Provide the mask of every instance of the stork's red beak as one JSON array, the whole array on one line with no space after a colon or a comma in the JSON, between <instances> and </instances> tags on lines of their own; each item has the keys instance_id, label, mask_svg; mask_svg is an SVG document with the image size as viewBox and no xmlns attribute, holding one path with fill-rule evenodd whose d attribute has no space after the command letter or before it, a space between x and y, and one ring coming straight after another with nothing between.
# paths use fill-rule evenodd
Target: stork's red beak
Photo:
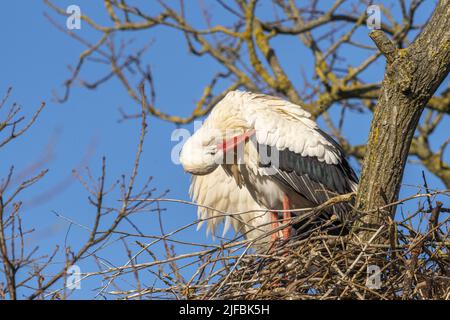
<instances>
[{"instance_id":1,"label":"stork's red beak","mask_svg":"<svg viewBox=\"0 0 450 320\"><path fill-rule=\"evenodd\" d=\"M229 139L227 139L217 145L218 149L223 151L225 153L231 150L235 150L240 143L246 142L255 134L255 130L253 129L248 131L241 135L236 136Z\"/></svg>"}]
</instances>

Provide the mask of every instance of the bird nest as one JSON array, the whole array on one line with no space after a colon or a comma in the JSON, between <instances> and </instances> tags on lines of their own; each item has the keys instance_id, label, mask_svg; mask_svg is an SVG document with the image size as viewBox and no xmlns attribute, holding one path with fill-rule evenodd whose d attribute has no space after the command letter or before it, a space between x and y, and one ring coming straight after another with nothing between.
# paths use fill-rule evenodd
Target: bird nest
<instances>
[{"instance_id":1,"label":"bird nest","mask_svg":"<svg viewBox=\"0 0 450 320\"><path fill-rule=\"evenodd\" d=\"M291 242L286 246L267 256L245 256L237 264L231 264L228 272L212 288L201 288L190 298L209 299L338 299L448 299L450 294L448 267L449 260L443 245L425 234L416 234L413 238L398 231L401 242L396 248L389 245L373 244L359 240L353 236L337 237L324 234L312 235L306 239ZM382 236L381 231L377 236Z\"/></svg>"},{"instance_id":2,"label":"bird nest","mask_svg":"<svg viewBox=\"0 0 450 320\"><path fill-rule=\"evenodd\" d=\"M281 300L312 299L450 299L449 216L450 210L437 200L432 206L430 201L427 210L421 204L418 210L407 215L400 214L396 222L387 217L385 223L362 236L361 230L349 232L345 235L333 235L319 227L313 230L307 235L276 244L265 252L256 252L250 241L237 238L212 248L180 254L175 254L177 247L167 248L167 258L140 265L160 280L150 287L140 287L136 290L115 293L124 298L179 299L277 299ZM186 279L187 269L194 270Z\"/></svg>"}]
</instances>

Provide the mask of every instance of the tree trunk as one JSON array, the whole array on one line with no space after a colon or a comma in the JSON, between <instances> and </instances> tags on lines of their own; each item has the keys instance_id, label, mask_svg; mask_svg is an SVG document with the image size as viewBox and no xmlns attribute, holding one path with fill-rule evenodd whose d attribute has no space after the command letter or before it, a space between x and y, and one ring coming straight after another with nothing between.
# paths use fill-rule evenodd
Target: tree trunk
<instances>
[{"instance_id":1,"label":"tree trunk","mask_svg":"<svg viewBox=\"0 0 450 320\"><path fill-rule=\"evenodd\" d=\"M373 117L356 202L356 212L364 212L355 227L362 231L362 236L365 240L369 239L378 228L387 221L387 217L393 218L395 211L395 206L376 210L397 200L405 165L413 136L424 108L428 101L448 74L450 67L450 0L440 0L423 31L407 49L397 49L381 30L372 31L370 35L377 46L387 59L386 71L377 105Z\"/></svg>"}]
</instances>

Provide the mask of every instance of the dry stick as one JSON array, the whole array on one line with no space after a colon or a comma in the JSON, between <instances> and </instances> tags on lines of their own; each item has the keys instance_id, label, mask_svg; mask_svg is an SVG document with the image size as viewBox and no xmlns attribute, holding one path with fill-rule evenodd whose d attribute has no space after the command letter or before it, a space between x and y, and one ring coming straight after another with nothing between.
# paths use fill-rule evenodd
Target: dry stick
<instances>
[{"instance_id":1,"label":"dry stick","mask_svg":"<svg viewBox=\"0 0 450 320\"><path fill-rule=\"evenodd\" d=\"M135 157L135 161L133 166L131 175L129 180L128 187L124 196L123 201L122 208L119 214L124 216L122 217L126 217L126 209L133 190L135 178L136 178L139 166L141 156L142 152L143 144L147 126L146 120L145 108L146 110L146 101L145 88L143 82L140 86L141 95L142 103L142 112L141 116L142 118L141 127L141 131L138 144L137 151ZM102 293L114 280L118 274L112 276L109 282L97 293L96 297ZM128 260L127 265L132 263L134 257ZM101 210L101 207L98 208Z\"/></svg>"},{"instance_id":2,"label":"dry stick","mask_svg":"<svg viewBox=\"0 0 450 320\"><path fill-rule=\"evenodd\" d=\"M429 230L435 229L433 234L434 236L437 240L440 240L439 230L437 227L439 219L439 217L442 207L443 203L439 201L436 201L436 207L433 208L431 214L429 221L429 227L428 225Z\"/></svg>"},{"instance_id":3,"label":"dry stick","mask_svg":"<svg viewBox=\"0 0 450 320\"><path fill-rule=\"evenodd\" d=\"M337 286L341 283L343 279L345 279L352 270L357 263L361 258L367 249L368 247L372 242L378 235L384 227L384 225L383 225L378 228L378 230L372 236L369 240L365 245L363 249L349 268L344 275L344 277L339 280L336 284L335 286ZM324 299L332 292L333 288L331 288L326 292L324 296L320 297L320 301Z\"/></svg>"},{"instance_id":4,"label":"dry stick","mask_svg":"<svg viewBox=\"0 0 450 320\"><path fill-rule=\"evenodd\" d=\"M335 261L336 260L332 259L331 261L325 257L321 255L323 259L327 261L328 264L332 264L330 265L338 272L341 277L341 279L345 279L346 276L345 275L340 269L338 265ZM354 286L351 281L349 281L349 285L351 286L353 292L362 300L363 300L363 297ZM332 253L325 241L321 241L324 245L330 256L330 258L333 258L332 254Z\"/></svg>"},{"instance_id":5,"label":"dry stick","mask_svg":"<svg viewBox=\"0 0 450 320\"><path fill-rule=\"evenodd\" d=\"M221 289L228 279L232 274L240 262L242 258L246 253L250 247L251 245L251 243L249 243L249 244L244 251L239 257L235 264L232 266L231 270L216 290L212 295L212 297L217 294L220 289Z\"/></svg>"},{"instance_id":6,"label":"dry stick","mask_svg":"<svg viewBox=\"0 0 450 320\"><path fill-rule=\"evenodd\" d=\"M423 241L424 239L423 238L421 242L420 240L420 245L414 245L414 247L411 251L411 258L408 263L408 268L406 272L403 284L403 299L408 299L409 296L412 288L412 284L415 273L416 265L417 267L418 257L422 250Z\"/></svg>"}]
</instances>

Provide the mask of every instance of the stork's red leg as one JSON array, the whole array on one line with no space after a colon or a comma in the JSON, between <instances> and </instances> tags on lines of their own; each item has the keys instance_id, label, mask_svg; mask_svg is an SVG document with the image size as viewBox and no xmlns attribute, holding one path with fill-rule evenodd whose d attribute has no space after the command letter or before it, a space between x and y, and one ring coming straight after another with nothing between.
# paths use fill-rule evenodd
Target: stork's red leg
<instances>
[{"instance_id":1,"label":"stork's red leg","mask_svg":"<svg viewBox=\"0 0 450 320\"><path fill-rule=\"evenodd\" d=\"M271 227L274 231L279 225L278 216L277 212L270 212L271 222ZM272 241L275 242L279 239L279 234L278 236L279 231L272 233L271 238L272 236Z\"/></svg>"},{"instance_id":2,"label":"stork's red leg","mask_svg":"<svg viewBox=\"0 0 450 320\"><path fill-rule=\"evenodd\" d=\"M283 238L283 240L287 240L290 238L291 234L291 226L288 226L282 230ZM283 210L289 210L290 208L290 203L289 198L285 195L284 194L283 201ZM287 223L290 222L291 218L291 212L285 212L287 211L283 212L283 223Z\"/></svg>"}]
</instances>

